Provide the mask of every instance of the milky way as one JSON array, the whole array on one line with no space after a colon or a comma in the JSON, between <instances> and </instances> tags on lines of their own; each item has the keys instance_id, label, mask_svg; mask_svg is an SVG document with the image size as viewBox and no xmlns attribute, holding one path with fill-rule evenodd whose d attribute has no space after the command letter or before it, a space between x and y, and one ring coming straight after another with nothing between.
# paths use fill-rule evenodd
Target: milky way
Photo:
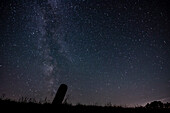
<instances>
[{"instance_id":1,"label":"milky way","mask_svg":"<svg viewBox=\"0 0 170 113\"><path fill-rule=\"evenodd\" d=\"M35 8L35 10L34 10L37 16L32 17L35 18L35 23L39 23L37 25L37 32L40 33L40 36L36 37L38 38L38 52L40 56L42 59L42 65L41 63L42 73L43 75L47 81L47 86L48 93L52 91L56 92L55 89L57 88L53 88L54 82L57 83L58 83L59 76L58 71L60 71L60 70L57 63L59 63L58 62L55 57L58 54L63 56L67 58L67 52L66 43L67 42L63 41L64 34L63 30L64 28L62 22L62 16L59 8L58 7L59 2L48 1L48 3L41 6L34 6Z\"/></svg>"},{"instance_id":2,"label":"milky way","mask_svg":"<svg viewBox=\"0 0 170 113\"><path fill-rule=\"evenodd\" d=\"M138 104L142 105L153 100L160 100L165 102L170 101L170 48L169 43L170 39L169 24L169 1L151 1L135 0L127 1L99 0L40 0L34 1L30 0L26 1L7 1L3 0L0 6L0 56L0 95L5 94L7 98L14 99L18 99L22 97L28 97L40 100L47 98L48 101L51 102L60 84L64 83L68 85L69 102L74 104L78 103L87 104L93 104L104 105L110 102L117 105L124 105L133 106Z\"/></svg>"}]
</instances>

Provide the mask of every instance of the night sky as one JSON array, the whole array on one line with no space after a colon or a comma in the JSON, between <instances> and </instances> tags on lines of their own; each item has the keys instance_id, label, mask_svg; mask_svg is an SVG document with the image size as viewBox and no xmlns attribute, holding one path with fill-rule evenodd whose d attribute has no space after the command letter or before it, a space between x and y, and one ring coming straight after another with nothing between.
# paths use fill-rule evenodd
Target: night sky
<instances>
[{"instance_id":1,"label":"night sky","mask_svg":"<svg viewBox=\"0 0 170 113\"><path fill-rule=\"evenodd\" d=\"M8 98L17 100L22 97L34 98L37 100L42 100L46 98L51 103L60 84L64 83L68 85L69 102L75 104L79 103L84 104L93 104L104 105L110 102L114 105L125 105L130 106L141 105L156 100L160 100L164 102L170 102L170 23L169 12L170 12L168 0L38 0L1 0L0 5L0 96L4 94Z\"/></svg>"}]
</instances>

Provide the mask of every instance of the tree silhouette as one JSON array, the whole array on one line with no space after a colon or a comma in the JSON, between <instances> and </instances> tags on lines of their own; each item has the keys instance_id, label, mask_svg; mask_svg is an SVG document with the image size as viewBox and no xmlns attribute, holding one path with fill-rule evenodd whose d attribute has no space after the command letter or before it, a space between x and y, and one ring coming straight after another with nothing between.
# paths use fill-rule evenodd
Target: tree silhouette
<instances>
[{"instance_id":1,"label":"tree silhouette","mask_svg":"<svg viewBox=\"0 0 170 113\"><path fill-rule=\"evenodd\" d=\"M161 101L154 101L149 104L148 102L147 105L144 107L148 108L157 109L161 109L165 106L164 105Z\"/></svg>"},{"instance_id":2,"label":"tree silhouette","mask_svg":"<svg viewBox=\"0 0 170 113\"><path fill-rule=\"evenodd\" d=\"M164 104L165 109L166 108L170 108L170 102L169 104L168 102Z\"/></svg>"}]
</instances>

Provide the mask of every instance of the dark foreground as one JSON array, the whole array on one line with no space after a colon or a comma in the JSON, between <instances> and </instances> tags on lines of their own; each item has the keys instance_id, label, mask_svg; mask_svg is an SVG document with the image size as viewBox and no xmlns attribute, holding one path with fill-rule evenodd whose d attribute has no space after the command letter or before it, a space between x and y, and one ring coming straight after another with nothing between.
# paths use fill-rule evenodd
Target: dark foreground
<instances>
[{"instance_id":1,"label":"dark foreground","mask_svg":"<svg viewBox=\"0 0 170 113\"><path fill-rule=\"evenodd\" d=\"M0 103L0 107L1 111L5 113L8 112L14 113L20 112L24 113L26 112L33 113L31 112L44 113L170 113L170 109L168 108L161 108L157 109L141 107L132 108L114 107L104 106L106 107L98 106L92 106L78 105L74 106L67 104L58 105L46 104L29 103L19 102L14 102L2 101L1 99Z\"/></svg>"}]
</instances>

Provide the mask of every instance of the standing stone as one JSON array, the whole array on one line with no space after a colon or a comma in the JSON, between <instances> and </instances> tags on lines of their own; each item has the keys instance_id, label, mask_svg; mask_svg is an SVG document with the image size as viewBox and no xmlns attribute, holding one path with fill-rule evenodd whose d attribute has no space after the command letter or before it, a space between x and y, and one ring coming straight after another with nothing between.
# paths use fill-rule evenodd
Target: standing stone
<instances>
[{"instance_id":1,"label":"standing stone","mask_svg":"<svg viewBox=\"0 0 170 113\"><path fill-rule=\"evenodd\" d=\"M68 87L66 86L68 85L62 84L61 84L59 88L53 101L52 104L62 104L63 101Z\"/></svg>"}]
</instances>

